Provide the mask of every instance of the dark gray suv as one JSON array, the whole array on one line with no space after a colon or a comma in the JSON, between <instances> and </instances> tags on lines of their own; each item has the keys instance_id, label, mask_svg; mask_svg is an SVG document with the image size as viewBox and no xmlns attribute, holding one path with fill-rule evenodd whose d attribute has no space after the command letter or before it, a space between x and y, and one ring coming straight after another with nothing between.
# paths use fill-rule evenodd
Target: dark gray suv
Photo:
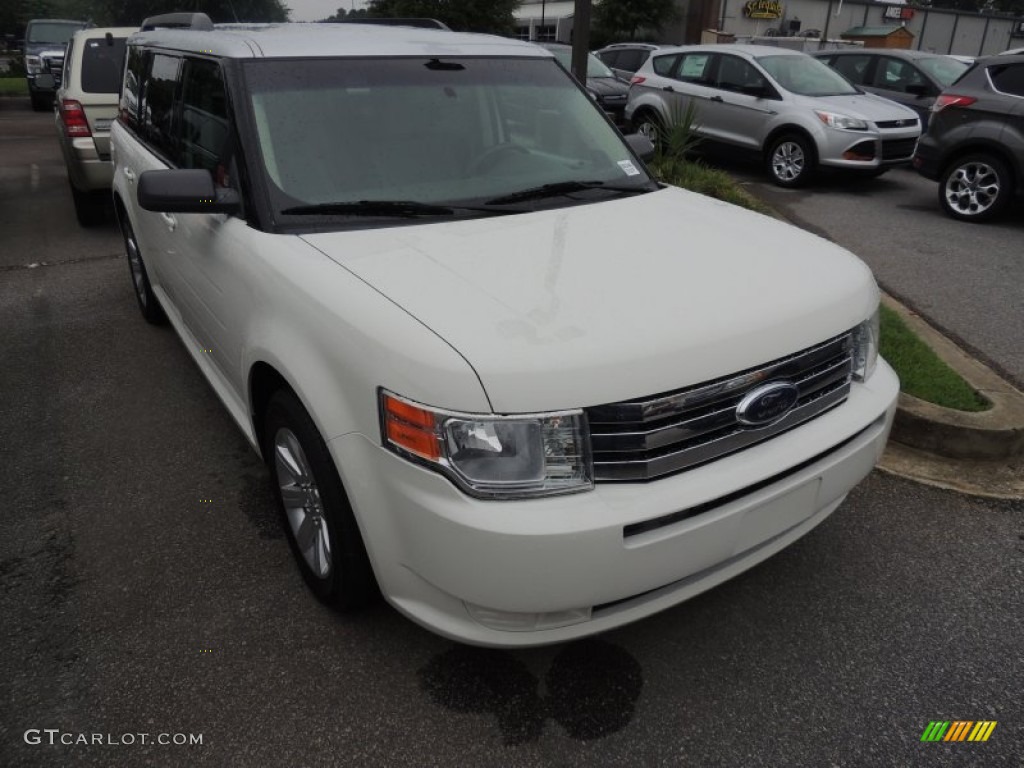
<instances>
[{"instance_id":1,"label":"dark gray suv","mask_svg":"<svg viewBox=\"0 0 1024 768\"><path fill-rule=\"evenodd\" d=\"M919 140L912 164L922 175L939 182L939 200L944 210L952 217L967 221L986 221L998 215L1014 195L1024 193L1024 55L1000 55L981 59L959 80L936 99L927 133Z\"/></svg>"}]
</instances>

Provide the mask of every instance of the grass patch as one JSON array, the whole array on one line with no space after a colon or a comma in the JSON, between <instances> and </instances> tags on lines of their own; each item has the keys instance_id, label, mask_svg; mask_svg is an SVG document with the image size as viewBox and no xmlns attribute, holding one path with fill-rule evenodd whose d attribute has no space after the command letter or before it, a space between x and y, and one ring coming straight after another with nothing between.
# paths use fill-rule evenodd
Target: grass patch
<instances>
[{"instance_id":1,"label":"grass patch","mask_svg":"<svg viewBox=\"0 0 1024 768\"><path fill-rule=\"evenodd\" d=\"M904 392L931 403L956 410L975 412L991 409L991 403L972 389L968 383L940 359L931 348L918 338L894 311L883 305L881 309L880 352L898 374ZM708 167L691 156L699 141L692 130L696 113L692 108L672 115L672 124L662 129L656 157L648 166L660 181L769 215L775 214L771 208L747 192L726 172Z\"/></svg>"},{"instance_id":2,"label":"grass patch","mask_svg":"<svg viewBox=\"0 0 1024 768\"><path fill-rule=\"evenodd\" d=\"M26 78L0 78L0 96L23 96L28 94L28 88Z\"/></svg>"},{"instance_id":3,"label":"grass patch","mask_svg":"<svg viewBox=\"0 0 1024 768\"><path fill-rule=\"evenodd\" d=\"M923 400L952 409L975 412L990 409L992 404L971 388L969 384L937 357L935 352L916 336L897 313L882 305L881 315L880 352L898 373L903 391Z\"/></svg>"}]
</instances>

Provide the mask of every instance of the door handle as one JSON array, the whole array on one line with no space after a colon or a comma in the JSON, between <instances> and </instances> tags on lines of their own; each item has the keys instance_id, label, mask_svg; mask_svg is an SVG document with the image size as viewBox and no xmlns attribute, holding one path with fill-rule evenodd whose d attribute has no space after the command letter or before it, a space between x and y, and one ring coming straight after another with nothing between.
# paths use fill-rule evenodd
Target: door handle
<instances>
[{"instance_id":1,"label":"door handle","mask_svg":"<svg viewBox=\"0 0 1024 768\"><path fill-rule=\"evenodd\" d=\"M710 101L722 103L724 101L722 97L717 95L709 97Z\"/></svg>"},{"instance_id":2,"label":"door handle","mask_svg":"<svg viewBox=\"0 0 1024 768\"><path fill-rule=\"evenodd\" d=\"M176 224L177 222L175 217L167 213L161 212L160 215L163 219L169 230L172 231L176 228Z\"/></svg>"},{"instance_id":3,"label":"door handle","mask_svg":"<svg viewBox=\"0 0 1024 768\"><path fill-rule=\"evenodd\" d=\"M125 177L130 183L134 183L136 176L133 170L127 167L123 167L123 172Z\"/></svg>"},{"instance_id":4,"label":"door handle","mask_svg":"<svg viewBox=\"0 0 1024 768\"><path fill-rule=\"evenodd\" d=\"M664 86L663 85L662 90L668 92L674 92L674 88L673 87L669 85L670 86Z\"/></svg>"}]
</instances>

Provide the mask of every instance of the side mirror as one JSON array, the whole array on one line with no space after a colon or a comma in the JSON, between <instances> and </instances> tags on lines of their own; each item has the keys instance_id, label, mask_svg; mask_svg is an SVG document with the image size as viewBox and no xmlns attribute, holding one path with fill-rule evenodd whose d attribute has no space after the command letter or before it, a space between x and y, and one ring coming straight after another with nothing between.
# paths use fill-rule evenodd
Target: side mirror
<instances>
[{"instance_id":1,"label":"side mirror","mask_svg":"<svg viewBox=\"0 0 1024 768\"><path fill-rule=\"evenodd\" d=\"M35 76L35 84L37 88L48 89L53 89L55 86L55 79L50 73L42 73Z\"/></svg>"},{"instance_id":2,"label":"side mirror","mask_svg":"<svg viewBox=\"0 0 1024 768\"><path fill-rule=\"evenodd\" d=\"M639 133L634 133L625 136L626 143L637 156L646 163L655 157L655 147L648 137Z\"/></svg>"},{"instance_id":3,"label":"side mirror","mask_svg":"<svg viewBox=\"0 0 1024 768\"><path fill-rule=\"evenodd\" d=\"M201 169L145 171L139 177L137 196L140 206L147 211L174 213L232 213L241 209L238 193L232 189L217 188L209 171Z\"/></svg>"}]
</instances>

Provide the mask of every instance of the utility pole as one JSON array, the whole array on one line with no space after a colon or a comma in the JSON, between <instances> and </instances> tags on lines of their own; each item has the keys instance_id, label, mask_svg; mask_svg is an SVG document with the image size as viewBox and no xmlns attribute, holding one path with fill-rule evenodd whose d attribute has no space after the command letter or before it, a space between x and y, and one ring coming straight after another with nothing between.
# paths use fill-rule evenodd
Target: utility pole
<instances>
[{"instance_id":1,"label":"utility pole","mask_svg":"<svg viewBox=\"0 0 1024 768\"><path fill-rule=\"evenodd\" d=\"M591 0L575 0L572 46L572 72L580 83L585 84L587 80L591 11Z\"/></svg>"}]
</instances>

